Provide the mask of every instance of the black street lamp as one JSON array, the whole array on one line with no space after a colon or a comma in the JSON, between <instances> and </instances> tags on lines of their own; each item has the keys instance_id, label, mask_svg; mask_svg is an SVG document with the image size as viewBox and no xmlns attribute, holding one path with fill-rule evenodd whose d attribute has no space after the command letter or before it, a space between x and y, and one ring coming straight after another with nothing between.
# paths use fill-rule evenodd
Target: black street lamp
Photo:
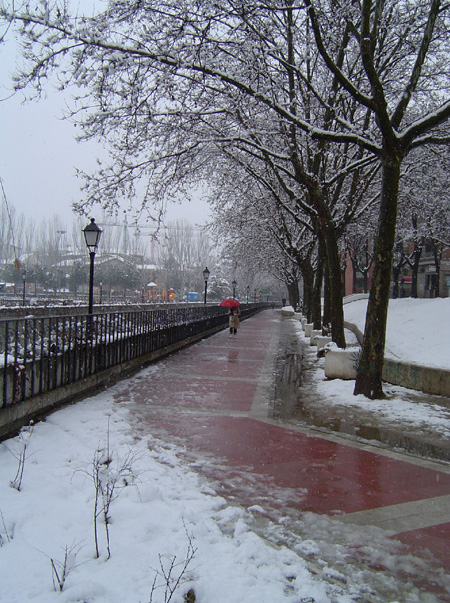
<instances>
[{"instance_id":1,"label":"black street lamp","mask_svg":"<svg viewBox=\"0 0 450 603\"><path fill-rule=\"evenodd\" d=\"M95 223L95 219L91 217L91 222L83 230L85 241L89 251L90 257L90 266L89 289L89 297L88 312L91 316L93 312L93 292L94 270L94 261L95 255L101 235L102 231Z\"/></svg>"},{"instance_id":2,"label":"black street lamp","mask_svg":"<svg viewBox=\"0 0 450 603\"><path fill-rule=\"evenodd\" d=\"M204 303L206 306L207 298L207 283L209 278L210 272L206 266L205 269L203 271L203 277L205 285L204 294Z\"/></svg>"},{"instance_id":3,"label":"black street lamp","mask_svg":"<svg viewBox=\"0 0 450 603\"><path fill-rule=\"evenodd\" d=\"M249 285L247 285L247 305L249 302L249 289L250 289Z\"/></svg>"},{"instance_id":4,"label":"black street lamp","mask_svg":"<svg viewBox=\"0 0 450 603\"><path fill-rule=\"evenodd\" d=\"M236 296L236 288L237 284L236 280L233 280L232 283L233 291L233 295L232 295L234 299Z\"/></svg>"},{"instance_id":5,"label":"black street lamp","mask_svg":"<svg viewBox=\"0 0 450 603\"><path fill-rule=\"evenodd\" d=\"M22 305L25 306L26 292L26 270L23 270L22 272L23 286Z\"/></svg>"}]
</instances>

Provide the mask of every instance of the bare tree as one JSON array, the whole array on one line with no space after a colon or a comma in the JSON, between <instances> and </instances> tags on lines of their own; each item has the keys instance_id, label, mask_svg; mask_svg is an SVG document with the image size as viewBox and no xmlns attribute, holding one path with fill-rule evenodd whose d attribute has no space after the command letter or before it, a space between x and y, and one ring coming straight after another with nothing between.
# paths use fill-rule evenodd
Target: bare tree
<instances>
[{"instance_id":1,"label":"bare tree","mask_svg":"<svg viewBox=\"0 0 450 603\"><path fill-rule=\"evenodd\" d=\"M339 82L322 67L318 78L312 38L308 34L307 15L292 2L248 4L248 11L232 3L181 7L171 2L157 9L114 2L105 15L74 20L61 10L53 11L48 5L14 16L24 23L23 32L28 43L26 54L37 67L18 78L18 86L35 85L38 92L49 70L56 68L64 85L75 82L80 88L86 87L90 107L83 110L87 100L79 96L71 117L82 123L82 138L101 137L109 144L112 161L87 180L88 202L100 201L104 207L114 208L118 199L135 194L138 180L142 178L147 182L139 192L143 208L156 207L161 199L173 196L198 178L205 178L205 164L217 165L217 155L231 147L264 163L259 172L269 169L303 212L317 223L316 234L321 240L321 261L327 262L334 340L345 347L338 241L342 220L350 220L362 198L364 179L358 176L367 162L364 149L339 151L334 157L326 140L312 143L306 121L296 116L302 112L325 128L332 128L338 111L349 121L357 103L342 105L338 92ZM347 43L344 34L337 43L337 50ZM342 196L346 203L337 203Z\"/></svg>"},{"instance_id":2,"label":"bare tree","mask_svg":"<svg viewBox=\"0 0 450 603\"><path fill-rule=\"evenodd\" d=\"M329 3L305 0L318 49L324 62L339 81L346 93L369 111L373 125L372 136L368 137L366 132L350 124L337 133L319 134L342 144L352 143L364 147L380 159L382 167L382 184L377 237L375 242L373 278L367 313L363 348L355 386L355 394L361 393L370 398L383 398L382 378L388 303L396 228L401 163L411 150L425 144L446 144L449 140L447 133L438 127L450 118L450 106L448 80L449 72L445 57L448 52L449 7L436 0L430 3L410 2L377 4L371 0L365 0L359 5L344 5L340 17L340 26L348 31L351 37L352 59L357 54L366 75L363 86L357 86L330 53L328 36L326 31L330 18Z\"/></svg>"},{"instance_id":3,"label":"bare tree","mask_svg":"<svg viewBox=\"0 0 450 603\"><path fill-rule=\"evenodd\" d=\"M211 240L207 232L194 226L188 220L176 220L167 223L166 227L161 234L158 246L158 265L164 272L167 286L173 288L178 295L188 291L200 291L202 286L202 272L205 266L214 267L216 259Z\"/></svg>"},{"instance_id":4,"label":"bare tree","mask_svg":"<svg viewBox=\"0 0 450 603\"><path fill-rule=\"evenodd\" d=\"M421 148L414 151L403 164L405 168L400 187L399 204L399 227L397 235L397 239L402 245L405 251L403 259L403 263L411 268L412 273L411 296L418 297L418 273L423 251L426 247L433 255L435 274L430 274L430 282L426 283L432 295L440 296L439 276L440 270L440 258L444 247L448 247L450 240L450 202L448 198L450 159L448 148L431 149ZM394 253L394 271L396 258Z\"/></svg>"}]
</instances>

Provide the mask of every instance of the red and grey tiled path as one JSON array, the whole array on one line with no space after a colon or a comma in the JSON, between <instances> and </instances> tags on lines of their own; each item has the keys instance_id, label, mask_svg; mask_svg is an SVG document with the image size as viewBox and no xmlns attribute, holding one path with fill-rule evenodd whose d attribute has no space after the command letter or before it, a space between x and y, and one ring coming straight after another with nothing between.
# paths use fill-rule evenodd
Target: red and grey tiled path
<instances>
[{"instance_id":1,"label":"red and grey tiled path","mask_svg":"<svg viewBox=\"0 0 450 603\"><path fill-rule=\"evenodd\" d=\"M117 393L115 398L133 401L140 431L167 436L182 442L187 450L208 457L204 472L222 483L224 495L236 499L241 504L282 509L288 507L300 513L313 513L336 517L344 524L380 527L391 537L411 546L414 550L427 549L449 574L450 570L450 468L446 465L399 454L383 449L270 419L275 373L275 362L280 334L280 313L269 310L243 322L236 337L229 338L227 329L158 363L158 370L144 372L132 381L132 387Z\"/></svg>"}]
</instances>

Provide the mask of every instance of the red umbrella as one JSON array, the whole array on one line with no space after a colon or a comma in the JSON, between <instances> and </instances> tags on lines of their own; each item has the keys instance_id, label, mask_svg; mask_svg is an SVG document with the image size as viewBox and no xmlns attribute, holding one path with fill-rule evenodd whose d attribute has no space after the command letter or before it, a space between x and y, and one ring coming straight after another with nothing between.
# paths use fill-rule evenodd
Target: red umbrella
<instances>
[{"instance_id":1,"label":"red umbrella","mask_svg":"<svg viewBox=\"0 0 450 603\"><path fill-rule=\"evenodd\" d=\"M225 299L220 303L221 308L222 307L226 307L231 308L240 306L240 302L234 298L233 297L229 297Z\"/></svg>"}]
</instances>

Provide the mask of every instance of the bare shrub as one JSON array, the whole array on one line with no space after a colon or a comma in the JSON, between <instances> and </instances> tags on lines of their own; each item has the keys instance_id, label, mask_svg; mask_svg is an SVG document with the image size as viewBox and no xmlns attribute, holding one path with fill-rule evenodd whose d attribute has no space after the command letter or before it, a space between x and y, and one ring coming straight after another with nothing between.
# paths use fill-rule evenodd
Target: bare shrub
<instances>
[{"instance_id":1,"label":"bare shrub","mask_svg":"<svg viewBox=\"0 0 450 603\"><path fill-rule=\"evenodd\" d=\"M33 423L30 423L27 427L22 428L17 439L20 449L18 453L14 452L4 444L5 448L17 459L18 465L16 475L10 482L11 487L12 487L19 491L21 490L25 465L28 442L32 435L33 431Z\"/></svg>"},{"instance_id":2,"label":"bare shrub","mask_svg":"<svg viewBox=\"0 0 450 603\"><path fill-rule=\"evenodd\" d=\"M112 503L120 494L122 490L128 486L132 485L136 487L137 483L137 477L133 470L133 464L138 455L132 450L129 449L123 460L114 458L110 445L110 440L109 417L108 419L107 439L105 447L100 447L95 451L92 462L92 470L84 472L91 477L93 482L95 491L93 520L94 532L95 552L96 558L100 558L99 532L98 532L99 518L103 518L105 529L106 538L107 558L109 559L111 555L109 525L110 527L110 508Z\"/></svg>"},{"instance_id":3,"label":"bare shrub","mask_svg":"<svg viewBox=\"0 0 450 603\"><path fill-rule=\"evenodd\" d=\"M160 589L164 589L164 603L169 603L182 584L189 583L188 568L194 557L197 550L193 544L193 535L189 534L185 526L186 533L188 540L188 544L185 556L183 560L177 561L177 556L159 555L159 569L154 569L155 574L150 595L149 603L153 603L153 596L156 590ZM195 594L192 588L183 596L186 603L195 603Z\"/></svg>"},{"instance_id":4,"label":"bare shrub","mask_svg":"<svg viewBox=\"0 0 450 603\"><path fill-rule=\"evenodd\" d=\"M67 578L72 571L79 566L76 563L76 558L79 552L80 548L79 544L74 544L70 547L66 545L64 548L64 556L62 561L50 558L52 569L52 576L54 589L62 592Z\"/></svg>"},{"instance_id":5,"label":"bare shrub","mask_svg":"<svg viewBox=\"0 0 450 603\"><path fill-rule=\"evenodd\" d=\"M114 462L114 459L107 455L101 449L94 453L91 476L93 480L95 490L94 509L94 533L96 553L97 559L99 555L98 524L99 517L103 517L106 535L107 557L111 557L109 528L110 522L110 510L111 504L119 495L124 488L135 483L135 477L132 469L132 465L136 455L130 450L123 461Z\"/></svg>"},{"instance_id":6,"label":"bare shrub","mask_svg":"<svg viewBox=\"0 0 450 603\"><path fill-rule=\"evenodd\" d=\"M10 542L11 538L7 529L3 514L1 510L0 511L0 515L1 521L3 528L1 532L0 530L0 547L3 546L3 545L5 538L7 542Z\"/></svg>"}]
</instances>

